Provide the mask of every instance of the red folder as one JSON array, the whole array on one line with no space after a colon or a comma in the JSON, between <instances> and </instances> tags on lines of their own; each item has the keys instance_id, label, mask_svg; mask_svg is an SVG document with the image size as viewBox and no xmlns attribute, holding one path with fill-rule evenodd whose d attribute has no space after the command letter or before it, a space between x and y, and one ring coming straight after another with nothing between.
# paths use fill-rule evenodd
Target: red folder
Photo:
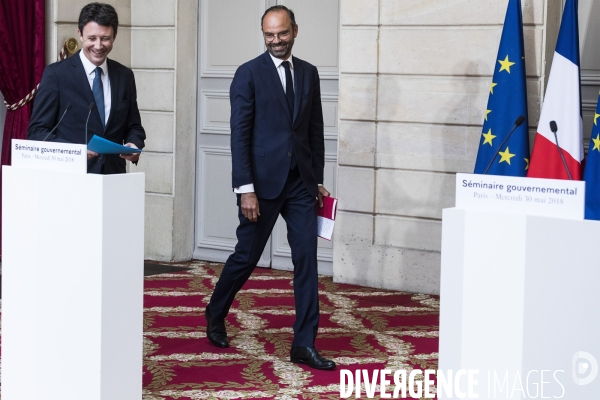
<instances>
[{"instance_id":1,"label":"red folder","mask_svg":"<svg viewBox=\"0 0 600 400\"><path fill-rule=\"evenodd\" d=\"M323 238L327 240L331 240L335 221L337 206L337 198L323 196L322 201L323 199L323 207L318 208L318 215L317 219L318 225L318 236Z\"/></svg>"}]
</instances>

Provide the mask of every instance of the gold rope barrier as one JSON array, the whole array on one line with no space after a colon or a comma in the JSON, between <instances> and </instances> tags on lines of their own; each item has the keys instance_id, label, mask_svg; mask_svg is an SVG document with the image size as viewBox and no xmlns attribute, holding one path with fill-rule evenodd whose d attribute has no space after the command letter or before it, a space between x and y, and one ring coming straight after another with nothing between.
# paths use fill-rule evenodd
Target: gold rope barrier
<instances>
[{"instance_id":1,"label":"gold rope barrier","mask_svg":"<svg viewBox=\"0 0 600 400\"><path fill-rule=\"evenodd\" d=\"M57 61L63 60L74 54L78 49L78 41L74 38L70 38L65 41L63 46L58 55ZM36 92L39 87L39 82L34 89L22 99L16 103L12 104L8 104L5 100L4 103L8 110L14 111L22 107L32 100Z\"/></svg>"}]
</instances>

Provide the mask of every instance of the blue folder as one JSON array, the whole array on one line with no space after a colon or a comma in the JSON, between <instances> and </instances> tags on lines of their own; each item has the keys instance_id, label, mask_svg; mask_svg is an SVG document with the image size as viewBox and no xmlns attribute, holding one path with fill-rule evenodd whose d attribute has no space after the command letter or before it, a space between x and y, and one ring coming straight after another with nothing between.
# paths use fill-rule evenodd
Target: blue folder
<instances>
[{"instance_id":1,"label":"blue folder","mask_svg":"<svg viewBox=\"0 0 600 400\"><path fill-rule=\"evenodd\" d=\"M94 135L88 144L87 149L100 154L127 154L140 153L143 151L141 149L137 149L124 146L101 137Z\"/></svg>"}]
</instances>

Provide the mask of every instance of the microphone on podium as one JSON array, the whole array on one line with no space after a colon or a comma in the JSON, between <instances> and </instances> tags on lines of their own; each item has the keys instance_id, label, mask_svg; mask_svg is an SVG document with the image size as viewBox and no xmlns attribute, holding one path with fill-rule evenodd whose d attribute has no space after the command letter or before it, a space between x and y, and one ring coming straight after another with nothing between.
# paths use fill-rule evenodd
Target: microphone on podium
<instances>
[{"instance_id":1,"label":"microphone on podium","mask_svg":"<svg viewBox=\"0 0 600 400\"><path fill-rule=\"evenodd\" d=\"M91 114L91 112L95 105L95 102L91 102L88 107L89 110L88 113L85 126L85 143L87 147L88 141L88 126L89 118Z\"/></svg>"},{"instance_id":2,"label":"microphone on podium","mask_svg":"<svg viewBox=\"0 0 600 400\"><path fill-rule=\"evenodd\" d=\"M66 106L64 111L61 117L58 122L46 136L42 141L46 141L46 140L57 128L60 124L66 113L71 109L72 105L69 101Z\"/></svg>"},{"instance_id":3,"label":"microphone on podium","mask_svg":"<svg viewBox=\"0 0 600 400\"><path fill-rule=\"evenodd\" d=\"M515 121L514 125L512 129L504 140L499 147L492 158L484 173L485 174L487 174L495 159L504 145L508 140L512 134L516 129L518 127L525 121L525 117L521 114Z\"/></svg>"},{"instance_id":4,"label":"microphone on podium","mask_svg":"<svg viewBox=\"0 0 600 400\"><path fill-rule=\"evenodd\" d=\"M557 134L557 130L558 130L556 122L553 120L548 124L550 124L550 128L554 135L555 140L557 148L565 169L567 173L569 180L573 180L569 169L565 159L561 148L558 143Z\"/></svg>"}]
</instances>

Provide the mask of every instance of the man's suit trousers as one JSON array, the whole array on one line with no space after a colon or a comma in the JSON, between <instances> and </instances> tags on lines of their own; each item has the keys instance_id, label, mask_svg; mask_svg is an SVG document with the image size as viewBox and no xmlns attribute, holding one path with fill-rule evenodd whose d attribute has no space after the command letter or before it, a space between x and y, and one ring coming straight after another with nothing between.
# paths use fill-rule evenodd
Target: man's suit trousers
<instances>
[{"instance_id":1,"label":"man's suit trousers","mask_svg":"<svg viewBox=\"0 0 600 400\"><path fill-rule=\"evenodd\" d=\"M258 199L260 215L257 222L253 223L244 216L239 208L239 225L236 232L238 242L233 253L226 262L209 303L210 311L214 319L224 319L228 313L236 294L240 290L251 274L259 260L280 213L287 223L288 239L291 250L294 269L294 292L296 316L294 326L294 338L292 346L312 347L317 334L319 317L317 259L317 200L308 193L297 168L290 171L282 193L276 199ZM240 195L238 195L238 208L240 205Z\"/></svg>"}]
</instances>

